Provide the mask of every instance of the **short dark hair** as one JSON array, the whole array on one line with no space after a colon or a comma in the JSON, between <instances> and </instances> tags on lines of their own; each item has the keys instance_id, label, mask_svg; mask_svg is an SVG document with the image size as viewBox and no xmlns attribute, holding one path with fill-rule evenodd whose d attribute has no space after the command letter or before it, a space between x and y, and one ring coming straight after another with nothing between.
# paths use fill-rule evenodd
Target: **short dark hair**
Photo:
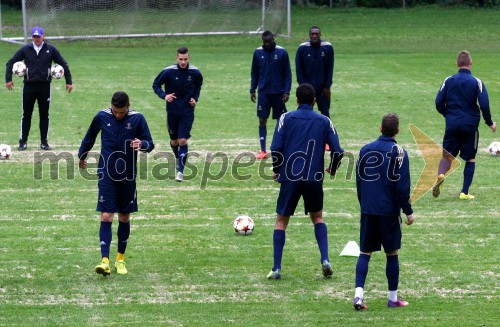
<instances>
[{"instance_id":1,"label":"short dark hair","mask_svg":"<svg viewBox=\"0 0 500 327\"><path fill-rule=\"evenodd\" d=\"M267 38L273 38L274 36L274 35L271 31L267 30L264 33L263 31L262 38L262 39Z\"/></svg>"},{"instance_id":2,"label":"short dark hair","mask_svg":"<svg viewBox=\"0 0 500 327\"><path fill-rule=\"evenodd\" d=\"M125 92L121 91L118 91L113 94L111 102L112 105L118 108L122 108L127 106L129 103L129 97Z\"/></svg>"},{"instance_id":3,"label":"short dark hair","mask_svg":"<svg viewBox=\"0 0 500 327\"><path fill-rule=\"evenodd\" d=\"M306 83L299 85L296 90L296 95L299 105L304 104L310 104L310 105L314 104L315 98L315 91L314 87L310 84Z\"/></svg>"},{"instance_id":4,"label":"short dark hair","mask_svg":"<svg viewBox=\"0 0 500 327\"><path fill-rule=\"evenodd\" d=\"M321 34L321 31L319 27L317 26L312 26L311 28L310 26L309 32L310 32L314 29L318 29L318 30Z\"/></svg>"},{"instance_id":5,"label":"short dark hair","mask_svg":"<svg viewBox=\"0 0 500 327\"><path fill-rule=\"evenodd\" d=\"M397 114L393 113L388 113L383 116L381 124L381 133L385 136L393 137L394 136L399 133L399 118Z\"/></svg>"},{"instance_id":6,"label":"short dark hair","mask_svg":"<svg viewBox=\"0 0 500 327\"><path fill-rule=\"evenodd\" d=\"M188 52L188 48L186 47L181 47L177 49L177 53L180 54L187 54Z\"/></svg>"}]
</instances>

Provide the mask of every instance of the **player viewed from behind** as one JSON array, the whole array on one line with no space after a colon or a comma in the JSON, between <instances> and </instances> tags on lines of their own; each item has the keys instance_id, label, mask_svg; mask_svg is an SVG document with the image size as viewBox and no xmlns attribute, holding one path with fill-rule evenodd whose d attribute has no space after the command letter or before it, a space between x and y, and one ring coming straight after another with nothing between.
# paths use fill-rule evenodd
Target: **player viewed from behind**
<instances>
[{"instance_id":1,"label":"player viewed from behind","mask_svg":"<svg viewBox=\"0 0 500 327\"><path fill-rule=\"evenodd\" d=\"M414 222L413 212L410 202L410 182L409 159L406 151L398 145L395 138L399 131L399 117L395 114L387 114L383 116L380 130L382 135L375 141L363 146L360 151L356 169L356 180L357 194L361 209L360 230L360 254L356 267L354 309L363 310L367 308L364 302L364 287L372 252L380 251L382 245L386 254L386 275L388 283L388 307L407 306L407 302L398 299L397 293L399 280L399 266L398 251L401 247L401 209L406 216L406 224L410 225Z\"/></svg>"},{"instance_id":2,"label":"player viewed from behind","mask_svg":"<svg viewBox=\"0 0 500 327\"><path fill-rule=\"evenodd\" d=\"M167 127L170 138L170 144L176 159L176 181L182 182L184 178L184 169L188 154L188 141L191 136L191 131L194 120L195 106L197 105L203 81L202 75L198 68L189 64L190 57L187 47L182 47L177 50L176 60L177 64L171 65L162 70L155 79L152 86L155 93L162 99L166 101L167 121ZM163 84L165 89L162 89Z\"/></svg>"},{"instance_id":3,"label":"player viewed from behind","mask_svg":"<svg viewBox=\"0 0 500 327\"><path fill-rule=\"evenodd\" d=\"M18 150L23 151L27 149L27 143L31 126L31 121L35 103L38 102L39 109L40 149L45 150L52 150L48 143L49 117L49 112L51 100L51 69L52 61L62 66L64 70L64 75L66 82L66 89L69 94L72 90L72 78L69 66L56 47L44 41L45 35L42 27L34 27L31 32L32 36L32 43L27 44L20 48L6 64L6 72L5 77L7 90L12 90L14 86L12 79L12 69L15 62L24 61L27 69L24 79L24 84L22 92L22 108L23 112L21 122L21 132L19 142Z\"/></svg>"},{"instance_id":4,"label":"player viewed from behind","mask_svg":"<svg viewBox=\"0 0 500 327\"><path fill-rule=\"evenodd\" d=\"M323 188L325 144L329 144L332 151L331 156L332 160L327 171L334 176L343 155L343 150L340 145L337 133L330 119L314 111L315 92L313 86L309 84L301 84L296 91L298 109L294 111L283 114L276 126L271 147L271 151L273 162L274 179L280 183L280 190L277 202L277 216L273 235L274 263L271 272L267 275L268 279L281 279L281 267L283 250L285 243L287 226L291 217L294 213L299 200L302 196L304 202L305 214L309 213L310 218L314 226L315 235L319 249L323 275L328 278L333 272L328 253L328 236L327 227L322 215L323 203Z\"/></svg>"},{"instance_id":5,"label":"player viewed from behind","mask_svg":"<svg viewBox=\"0 0 500 327\"><path fill-rule=\"evenodd\" d=\"M288 101L291 87L292 78L288 53L283 47L276 45L273 34L269 31L265 31L262 35L263 45L255 50L253 55L251 71L251 77L250 98L252 102L256 103L256 90L258 90L257 115L259 118L259 135L261 151L256 156L257 159L267 158L266 146L267 128L267 120L270 114L271 107L273 111L272 118L277 119L287 111L285 103Z\"/></svg>"},{"instance_id":6,"label":"player viewed from behind","mask_svg":"<svg viewBox=\"0 0 500 327\"><path fill-rule=\"evenodd\" d=\"M466 161L463 173L464 178L461 192L458 198L466 200L474 199L473 195L469 194L469 189L472 183L475 170L475 158L477 151L479 134L478 129L481 112L485 122L493 132L496 132L496 123L492 122L487 91L483 82L471 74L472 58L468 51L463 50L458 53L456 63L459 69L458 73L445 79L437 95L435 102L437 111L445 117L446 127L443 142L443 155L439 163L437 180L433 188L433 196L438 197L446 174L451 167L453 159L459 154L462 159Z\"/></svg>"},{"instance_id":7,"label":"player viewed from behind","mask_svg":"<svg viewBox=\"0 0 500 327\"><path fill-rule=\"evenodd\" d=\"M334 66L334 49L331 43L326 41L321 40L321 33L320 28L316 26L312 26L309 30L309 41L303 43L298 47L295 59L296 67L296 77L299 84L307 83L311 84L315 88L316 102L319 111L327 117L330 117L331 90Z\"/></svg>"},{"instance_id":8,"label":"player viewed from behind","mask_svg":"<svg viewBox=\"0 0 500 327\"><path fill-rule=\"evenodd\" d=\"M96 140L97 135L101 132L101 151L97 170L98 178L98 201L96 210L101 212L101 221L99 234L102 259L100 264L95 267L96 273L106 276L111 273L109 262L110 245L112 240L112 224L115 212L118 212L118 253L116 259L115 266L118 274L126 274L127 270L125 266L124 256L130 233L130 214L137 211L136 173L137 151L151 152L154 146L147 123L143 115L130 109L129 96L124 92L119 91L114 94L111 100L111 107L98 112L94 118L81 144L78 154L80 159L79 164L80 169L87 169L86 159Z\"/></svg>"}]
</instances>

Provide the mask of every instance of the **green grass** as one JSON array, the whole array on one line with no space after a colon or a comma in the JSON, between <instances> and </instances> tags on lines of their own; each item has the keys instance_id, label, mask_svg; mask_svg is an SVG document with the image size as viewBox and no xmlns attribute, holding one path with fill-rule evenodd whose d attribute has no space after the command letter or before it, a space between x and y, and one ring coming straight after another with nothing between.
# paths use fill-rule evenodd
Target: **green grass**
<instances>
[{"instance_id":1,"label":"green grass","mask_svg":"<svg viewBox=\"0 0 500 327\"><path fill-rule=\"evenodd\" d=\"M257 36L214 36L100 41L54 42L68 61L74 77L74 92L66 95L63 81L53 81L50 140L57 153L75 154L95 112L106 107L114 90L125 90L131 97L132 106L146 115L157 147L143 166L138 186L140 211L133 215L131 236L126 258L129 275L103 278L92 271L100 256L98 240L99 215L95 211L97 183L81 175L76 167L60 164L57 179L50 179L50 163L34 164L38 141L38 116L34 115L28 150L0 163L0 325L169 325L173 326L270 325L313 326L323 325L428 326L494 326L498 318L498 197L498 159L486 154L486 146L499 137L481 123L478 162L471 193L478 197L472 202L458 201L462 178L461 168L447 178L440 198L435 199L428 193L414 204L417 221L412 227L404 227L401 261L400 295L410 302L410 307L393 310L386 308L385 258L379 252L372 259L366 287L369 310L361 313L352 311L355 258L337 257L348 240L358 240L358 207L353 177L346 162L335 180L325 181L325 215L329 229L330 253L335 272L333 279L322 279L312 225L299 207L289 226L283 261L283 280L271 281L264 279L272 264L272 235L277 185L259 176L259 170L268 174L267 163L238 168L239 180L229 170L219 180L211 180L208 174L217 175L223 163L217 158L207 172L206 157L224 151L231 169L238 154L258 150L256 109L249 99L250 66L253 49L261 43ZM444 78L456 72L454 61L457 50L470 49L474 60L473 73L487 85L494 119L499 116L500 88L498 11L426 8L406 10L293 10L292 38L276 40L287 48L293 61L297 45L306 38L309 25L320 25L325 39L333 42L336 53L332 117L344 149L355 154L363 144L377 137L381 114L391 111L400 114L402 127L398 140L410 153L413 185L425 165L407 126L411 122L440 144L445 123L434 107L434 98ZM189 45L193 64L199 67L205 78L190 145L200 157L192 161L198 173L183 184L173 182L173 171L160 156L169 152L164 105L150 88L155 75L164 67L174 62L176 47ZM21 109L21 79L15 79L15 91L0 90L0 142L17 146ZM249 214L257 224L253 235L239 238L232 230L232 220L239 214ZM18 45L1 44L0 61L6 63ZM43 178L34 178L35 171L41 168ZM113 238L112 257L117 252Z\"/></svg>"}]
</instances>

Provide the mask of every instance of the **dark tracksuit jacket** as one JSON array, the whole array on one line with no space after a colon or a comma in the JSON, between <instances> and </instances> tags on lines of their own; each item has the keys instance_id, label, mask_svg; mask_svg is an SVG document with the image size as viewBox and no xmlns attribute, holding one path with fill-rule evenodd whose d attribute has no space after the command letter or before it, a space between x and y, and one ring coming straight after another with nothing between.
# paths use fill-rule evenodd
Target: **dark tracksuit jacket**
<instances>
[{"instance_id":1,"label":"dark tracksuit jacket","mask_svg":"<svg viewBox=\"0 0 500 327\"><path fill-rule=\"evenodd\" d=\"M101 151L99 159L97 173L100 179L109 177L113 180L121 180L125 179L130 180L135 179L137 164L137 152L133 150L130 146L131 141L138 137L142 142L141 151L149 152L153 150L154 146L148 125L144 117L141 113L131 110L128 113L123 119L117 121L112 112L110 107L97 113L93 119L91 124L82 142L78 152L78 156L81 160L85 160L89 151L91 150L96 140L98 134L101 132Z\"/></svg>"},{"instance_id":2,"label":"dark tracksuit jacket","mask_svg":"<svg viewBox=\"0 0 500 327\"><path fill-rule=\"evenodd\" d=\"M473 76L470 70L461 68L458 73L445 79L437 95L435 103L437 111L446 118L446 130L458 130L477 131L480 120L480 113L481 111L485 122L489 127L493 124L490 111L488 94L485 86L481 80Z\"/></svg>"},{"instance_id":3,"label":"dark tracksuit jacket","mask_svg":"<svg viewBox=\"0 0 500 327\"><path fill-rule=\"evenodd\" d=\"M397 144L396 140L391 137L382 135L375 141L363 146L360 152L356 167L356 183L358 199L361 207L361 213L365 214L385 216L399 216L402 209L404 214L409 215L413 213L410 201L410 179L409 160L407 152Z\"/></svg>"},{"instance_id":4,"label":"dark tracksuit jacket","mask_svg":"<svg viewBox=\"0 0 500 327\"><path fill-rule=\"evenodd\" d=\"M321 41L319 46L312 46L309 40L303 43L298 47L295 59L296 67L296 76L298 84L309 83L315 88L316 92L320 92L325 88L330 88L332 84L334 65L334 49L330 42Z\"/></svg>"},{"instance_id":5,"label":"dark tracksuit jacket","mask_svg":"<svg viewBox=\"0 0 500 327\"><path fill-rule=\"evenodd\" d=\"M276 45L274 49L270 51L266 50L261 46L254 51L251 70L251 82L250 93L255 93L258 88L259 94L290 94L292 79L289 56L287 52L283 47Z\"/></svg>"},{"instance_id":6,"label":"dark tracksuit jacket","mask_svg":"<svg viewBox=\"0 0 500 327\"><path fill-rule=\"evenodd\" d=\"M24 61L27 70L23 80L24 84L23 91L23 113L20 139L25 142L28 138L31 125L31 119L35 102L38 102L40 114L40 137L42 143L46 143L47 139L49 124L50 95L51 71L52 61L63 67L66 84L72 84L72 78L69 66L56 47L45 41L38 55L32 43L22 46L7 63L6 67L5 82L12 82L12 68L15 62Z\"/></svg>"},{"instance_id":7,"label":"dark tracksuit jacket","mask_svg":"<svg viewBox=\"0 0 500 327\"><path fill-rule=\"evenodd\" d=\"M324 162L325 144L330 145L332 161L329 166L335 171L339 164L344 152L340 145L338 135L330 119L325 116L313 111L312 105L300 105L297 110L284 113L280 118L276 126L271 146L271 150L273 159L273 169L275 173L279 173L279 177L278 182L297 181L305 181L322 182L324 173Z\"/></svg>"}]
</instances>

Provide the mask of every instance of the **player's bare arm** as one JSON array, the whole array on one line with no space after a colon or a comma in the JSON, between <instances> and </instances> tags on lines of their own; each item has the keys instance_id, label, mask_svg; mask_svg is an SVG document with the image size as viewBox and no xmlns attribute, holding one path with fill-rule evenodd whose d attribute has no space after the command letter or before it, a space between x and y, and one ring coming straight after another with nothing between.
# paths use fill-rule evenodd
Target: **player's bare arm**
<instances>
[{"instance_id":1,"label":"player's bare arm","mask_svg":"<svg viewBox=\"0 0 500 327\"><path fill-rule=\"evenodd\" d=\"M496 132L496 122L495 122L490 126L489 126L492 131L495 132Z\"/></svg>"},{"instance_id":2,"label":"player's bare arm","mask_svg":"<svg viewBox=\"0 0 500 327\"><path fill-rule=\"evenodd\" d=\"M10 90L12 90L14 86L14 84L11 80L10 82L6 82L6 84L5 84L7 89Z\"/></svg>"},{"instance_id":3,"label":"player's bare arm","mask_svg":"<svg viewBox=\"0 0 500 327\"><path fill-rule=\"evenodd\" d=\"M197 103L195 99L193 98L191 98L189 102L189 104L193 107L195 107Z\"/></svg>"}]
</instances>

